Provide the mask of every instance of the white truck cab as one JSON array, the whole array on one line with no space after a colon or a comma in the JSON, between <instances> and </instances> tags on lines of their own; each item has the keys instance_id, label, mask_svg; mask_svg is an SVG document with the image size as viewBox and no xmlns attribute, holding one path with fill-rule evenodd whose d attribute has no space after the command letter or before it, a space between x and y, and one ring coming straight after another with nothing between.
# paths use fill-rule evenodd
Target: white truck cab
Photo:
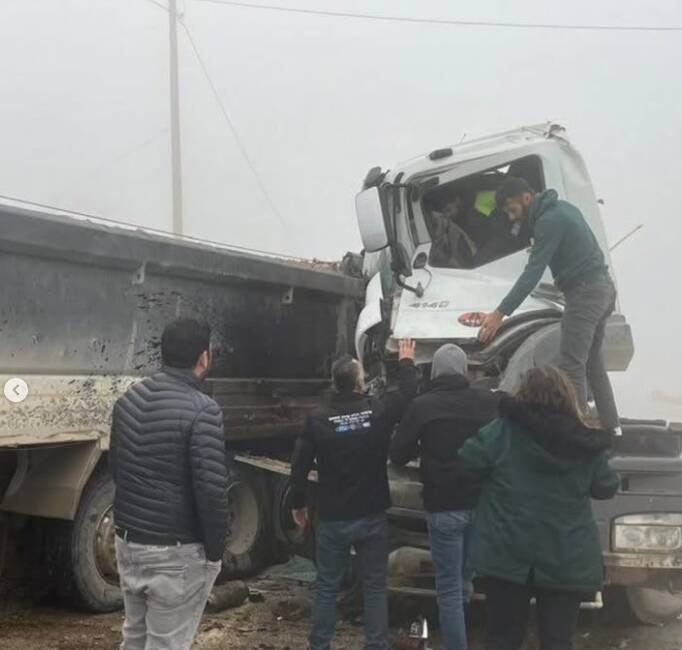
<instances>
[{"instance_id":1,"label":"white truck cab","mask_svg":"<svg viewBox=\"0 0 682 650\"><path fill-rule=\"evenodd\" d=\"M523 177L536 192L552 189L581 210L598 239L610 267L610 257L599 206L586 166L578 152L570 144L562 127L548 124L520 128L440 149L402 164L387 172L373 167L356 199L357 216L365 250L366 303L356 326L355 348L371 379L388 379L398 340L407 337L417 340L417 364L429 364L436 349L445 342L456 342L468 352L473 380L486 379L491 385L510 388L518 374L531 365L550 361L557 352L558 324L563 307L562 294L554 287L549 270L536 290L505 323L496 338L485 347L477 339L480 315L496 309L527 263L530 236L527 227L514 226L494 203L494 191L506 176ZM608 370L626 370L634 352L630 330L622 315L617 313L611 319L604 348ZM443 235L444 205L453 199L458 202L460 212L448 235Z\"/></svg>"},{"instance_id":2,"label":"white truck cab","mask_svg":"<svg viewBox=\"0 0 682 650\"><path fill-rule=\"evenodd\" d=\"M598 203L585 164L560 127L552 124L526 127L440 149L388 170L371 169L355 202L365 252L366 303L357 323L354 343L373 390L380 390L393 381L398 339L408 337L417 340L416 363L427 372L435 350L445 342L457 342L468 354L470 380L510 391L522 373L530 367L554 361L558 353L563 299L548 271L539 286L504 323L493 341L485 345L477 339L482 314L496 309L526 265L531 236L527 226L515 227L495 205L494 192L505 176L523 177L536 192L552 189L581 210L596 235L610 267L610 256ZM622 479L615 499L592 504L602 546L607 587L623 587L632 612L642 623L657 624L675 620L682 612L682 426L659 421L621 420L623 435L615 440L611 463ZM405 467L388 466L393 507L389 511L392 550L389 559L390 589L412 594L425 593L422 578L429 559L417 459ZM630 329L618 306L608 323L603 350L608 371L627 370L634 351Z\"/></svg>"}]
</instances>

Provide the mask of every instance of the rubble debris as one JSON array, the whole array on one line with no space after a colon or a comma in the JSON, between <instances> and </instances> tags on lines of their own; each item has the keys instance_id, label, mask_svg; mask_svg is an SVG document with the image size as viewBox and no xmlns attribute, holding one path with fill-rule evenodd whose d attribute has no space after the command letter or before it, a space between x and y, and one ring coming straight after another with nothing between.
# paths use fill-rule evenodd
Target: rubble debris
<instances>
[{"instance_id":1,"label":"rubble debris","mask_svg":"<svg viewBox=\"0 0 682 650\"><path fill-rule=\"evenodd\" d=\"M273 614L280 620L284 620L294 622L309 618L311 610L311 604L309 599L302 597L292 597L285 599L280 599L273 607Z\"/></svg>"},{"instance_id":2,"label":"rubble debris","mask_svg":"<svg viewBox=\"0 0 682 650\"><path fill-rule=\"evenodd\" d=\"M206 610L211 613L215 613L240 606L249 598L249 590L245 582L239 581L231 581L225 584L215 586L208 598Z\"/></svg>"}]
</instances>

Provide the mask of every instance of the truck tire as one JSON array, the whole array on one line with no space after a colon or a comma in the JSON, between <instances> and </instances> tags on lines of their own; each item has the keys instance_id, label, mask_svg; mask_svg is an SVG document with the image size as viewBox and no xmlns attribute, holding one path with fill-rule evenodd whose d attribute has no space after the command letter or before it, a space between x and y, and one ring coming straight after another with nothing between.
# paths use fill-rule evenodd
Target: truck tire
<instances>
[{"instance_id":1,"label":"truck tire","mask_svg":"<svg viewBox=\"0 0 682 650\"><path fill-rule=\"evenodd\" d=\"M57 539L56 547L58 566L57 592L62 602L66 601L80 609L95 613L111 612L121 609L123 604L119 586L114 542L115 536L113 512L114 484L108 471L101 466L91 477L83 493L75 519L71 522L54 522Z\"/></svg>"},{"instance_id":2,"label":"truck tire","mask_svg":"<svg viewBox=\"0 0 682 650\"><path fill-rule=\"evenodd\" d=\"M313 527L309 526L307 530L303 531L294 523L291 513L292 508L291 497L291 480L289 476L281 475L273 475L271 479L272 483L273 503L273 518L275 541L273 557L274 562L285 562L295 554L310 559L314 557L314 542ZM311 514L314 508L309 507Z\"/></svg>"},{"instance_id":3,"label":"truck tire","mask_svg":"<svg viewBox=\"0 0 682 650\"><path fill-rule=\"evenodd\" d=\"M674 621L682 615L682 593L672 593L667 591L641 587L630 586L625 589L628 604L636 620L643 624L652 626L663 625Z\"/></svg>"},{"instance_id":4,"label":"truck tire","mask_svg":"<svg viewBox=\"0 0 682 650\"><path fill-rule=\"evenodd\" d=\"M223 569L221 580L252 575L265 567L270 557L273 542L272 535L273 531L271 513L271 494L266 473L257 469L238 464L229 479L227 491L230 530L223 556Z\"/></svg>"}]
</instances>

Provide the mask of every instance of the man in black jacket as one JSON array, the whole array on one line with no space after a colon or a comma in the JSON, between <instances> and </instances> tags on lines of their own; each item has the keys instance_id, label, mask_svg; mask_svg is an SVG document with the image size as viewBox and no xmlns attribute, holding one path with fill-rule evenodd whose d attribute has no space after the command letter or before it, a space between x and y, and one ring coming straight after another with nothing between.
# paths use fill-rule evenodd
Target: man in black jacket
<instances>
[{"instance_id":1,"label":"man in black jacket","mask_svg":"<svg viewBox=\"0 0 682 650\"><path fill-rule=\"evenodd\" d=\"M115 485L114 517L116 525L116 551L125 609L122 650L190 650L209 593L220 570L227 532L227 458L221 411L217 404L200 390L200 382L208 371L211 360L209 349L210 328L192 319L180 319L169 324L163 332L161 346L163 367L161 371L133 385L114 406L109 458Z\"/></svg>"},{"instance_id":2,"label":"man in black jacket","mask_svg":"<svg viewBox=\"0 0 682 650\"><path fill-rule=\"evenodd\" d=\"M471 511L475 507L479 490L477 485L457 471L458 452L466 440L496 417L497 397L492 391L471 387L467 379L467 357L463 350L454 344L446 344L436 352L433 359L430 390L417 398L408 409L391 444L390 459L394 464L404 465L414 458L419 450L421 457L420 471L424 487L423 496L436 575L437 596L444 646L445 650L465 650L467 646L463 604L463 583L464 537L471 520Z\"/></svg>"},{"instance_id":3,"label":"man in black jacket","mask_svg":"<svg viewBox=\"0 0 682 650\"><path fill-rule=\"evenodd\" d=\"M318 477L316 543L317 576L312 615L311 650L329 650L336 622L336 600L351 546L357 552L363 584L366 650L388 650L388 613L386 593L386 574L388 550L388 530L386 514L390 499L386 465L390 436L406 405L416 393L416 370L413 362L415 346L410 340L400 342L399 391L389 392L382 400L365 396L361 364L348 356L334 363L332 374L335 391L329 406L318 409L309 418L304 434L298 440L292 464L292 499L294 520L303 527L309 523L306 503L306 480L316 458Z\"/></svg>"}]
</instances>

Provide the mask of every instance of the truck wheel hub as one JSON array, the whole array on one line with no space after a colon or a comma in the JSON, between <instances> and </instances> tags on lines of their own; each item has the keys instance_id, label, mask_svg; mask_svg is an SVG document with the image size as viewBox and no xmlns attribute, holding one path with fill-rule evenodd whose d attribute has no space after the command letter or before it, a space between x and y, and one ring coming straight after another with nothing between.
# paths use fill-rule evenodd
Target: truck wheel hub
<instances>
[{"instance_id":1,"label":"truck wheel hub","mask_svg":"<svg viewBox=\"0 0 682 650\"><path fill-rule=\"evenodd\" d=\"M248 483L236 482L229 487L227 495L228 503L228 511L229 533L226 546L227 551L234 555L241 555L249 552L257 538L260 526L259 517L259 505L257 496L252 488Z\"/></svg>"},{"instance_id":2,"label":"truck wheel hub","mask_svg":"<svg viewBox=\"0 0 682 650\"><path fill-rule=\"evenodd\" d=\"M109 506L101 515L95 529L94 546L94 556L97 569L102 578L107 582L113 585L118 585L119 581L117 567L115 547L115 527L113 513L113 506Z\"/></svg>"}]
</instances>

